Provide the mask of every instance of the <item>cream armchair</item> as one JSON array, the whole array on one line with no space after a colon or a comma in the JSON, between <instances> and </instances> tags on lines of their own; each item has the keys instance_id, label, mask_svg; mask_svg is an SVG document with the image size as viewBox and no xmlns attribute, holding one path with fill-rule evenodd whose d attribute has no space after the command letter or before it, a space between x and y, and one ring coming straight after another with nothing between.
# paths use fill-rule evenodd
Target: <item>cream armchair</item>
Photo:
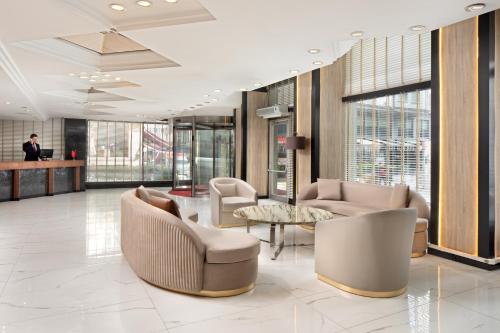
<instances>
[{"instance_id":1,"label":"cream armchair","mask_svg":"<svg viewBox=\"0 0 500 333\"><path fill-rule=\"evenodd\" d=\"M405 292L408 281L411 249L416 220L416 209L410 208L389 210L320 222L316 223L315 242L315 270L319 279L340 289L358 295L372 297L394 297Z\"/></svg>"},{"instance_id":2,"label":"cream armchair","mask_svg":"<svg viewBox=\"0 0 500 333\"><path fill-rule=\"evenodd\" d=\"M257 192L247 183L239 179L220 177L218 178L214 178L209 181L209 185L211 208L211 220L214 225L221 228L226 227L242 226L246 224L233 216L233 212L238 208L257 205Z\"/></svg>"}]
</instances>

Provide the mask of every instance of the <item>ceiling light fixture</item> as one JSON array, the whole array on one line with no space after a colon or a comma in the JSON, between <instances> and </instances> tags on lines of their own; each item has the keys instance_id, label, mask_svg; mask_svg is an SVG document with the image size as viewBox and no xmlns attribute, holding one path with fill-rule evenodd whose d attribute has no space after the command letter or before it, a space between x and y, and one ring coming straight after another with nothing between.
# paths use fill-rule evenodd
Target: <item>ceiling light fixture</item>
<instances>
[{"instance_id":1,"label":"ceiling light fixture","mask_svg":"<svg viewBox=\"0 0 500 333\"><path fill-rule=\"evenodd\" d=\"M122 79L119 77L117 77L116 76L115 81L119 81Z\"/></svg>"},{"instance_id":2,"label":"ceiling light fixture","mask_svg":"<svg viewBox=\"0 0 500 333\"><path fill-rule=\"evenodd\" d=\"M358 38L363 36L364 34L364 32L362 31L353 31L351 34L352 37Z\"/></svg>"},{"instance_id":3,"label":"ceiling light fixture","mask_svg":"<svg viewBox=\"0 0 500 333\"><path fill-rule=\"evenodd\" d=\"M90 78L94 78L92 79L98 78L98 75L91 75Z\"/></svg>"},{"instance_id":4,"label":"ceiling light fixture","mask_svg":"<svg viewBox=\"0 0 500 333\"><path fill-rule=\"evenodd\" d=\"M136 4L143 7L148 7L152 5L153 4L149 1L142 0L138 1L137 0Z\"/></svg>"},{"instance_id":5,"label":"ceiling light fixture","mask_svg":"<svg viewBox=\"0 0 500 333\"><path fill-rule=\"evenodd\" d=\"M297 69L292 69L291 71L290 69L290 74L295 75L299 73L299 70Z\"/></svg>"},{"instance_id":6,"label":"ceiling light fixture","mask_svg":"<svg viewBox=\"0 0 500 333\"><path fill-rule=\"evenodd\" d=\"M75 75L76 74L72 73L67 74L72 77L75 76Z\"/></svg>"},{"instance_id":7,"label":"ceiling light fixture","mask_svg":"<svg viewBox=\"0 0 500 333\"><path fill-rule=\"evenodd\" d=\"M111 77L111 74L106 74L103 76L107 78Z\"/></svg>"},{"instance_id":8,"label":"ceiling light fixture","mask_svg":"<svg viewBox=\"0 0 500 333\"><path fill-rule=\"evenodd\" d=\"M310 49L309 48L308 53L313 54L317 54L321 52L321 51L320 49L316 49L312 48L314 49Z\"/></svg>"},{"instance_id":9,"label":"ceiling light fixture","mask_svg":"<svg viewBox=\"0 0 500 333\"><path fill-rule=\"evenodd\" d=\"M176 3L179 1L177 0L164 0L168 3Z\"/></svg>"},{"instance_id":10,"label":"ceiling light fixture","mask_svg":"<svg viewBox=\"0 0 500 333\"><path fill-rule=\"evenodd\" d=\"M474 3L476 4L472 4L465 7L465 11L470 12L477 11L482 9L486 7L487 6L483 3Z\"/></svg>"},{"instance_id":11,"label":"ceiling light fixture","mask_svg":"<svg viewBox=\"0 0 500 333\"><path fill-rule=\"evenodd\" d=\"M260 83L255 83L254 85L255 87L259 87L263 85Z\"/></svg>"},{"instance_id":12,"label":"ceiling light fixture","mask_svg":"<svg viewBox=\"0 0 500 333\"><path fill-rule=\"evenodd\" d=\"M6 105L10 105L12 103L10 101L6 101L5 103Z\"/></svg>"},{"instance_id":13,"label":"ceiling light fixture","mask_svg":"<svg viewBox=\"0 0 500 333\"><path fill-rule=\"evenodd\" d=\"M313 65L318 66L322 65L323 63L323 61L317 60L318 61L314 61L313 64Z\"/></svg>"},{"instance_id":14,"label":"ceiling light fixture","mask_svg":"<svg viewBox=\"0 0 500 333\"><path fill-rule=\"evenodd\" d=\"M409 28L409 30L416 32L423 31L426 27L423 25L414 25Z\"/></svg>"},{"instance_id":15,"label":"ceiling light fixture","mask_svg":"<svg viewBox=\"0 0 500 333\"><path fill-rule=\"evenodd\" d=\"M96 82L96 80L94 79L90 79L89 82Z\"/></svg>"},{"instance_id":16,"label":"ceiling light fixture","mask_svg":"<svg viewBox=\"0 0 500 333\"><path fill-rule=\"evenodd\" d=\"M126 9L124 5L113 3L115 4L110 4L109 7L113 10L120 12L126 11L124 10Z\"/></svg>"},{"instance_id":17,"label":"ceiling light fixture","mask_svg":"<svg viewBox=\"0 0 500 333\"><path fill-rule=\"evenodd\" d=\"M90 77L86 76L80 76L80 79L87 79Z\"/></svg>"},{"instance_id":18,"label":"ceiling light fixture","mask_svg":"<svg viewBox=\"0 0 500 333\"><path fill-rule=\"evenodd\" d=\"M213 93L219 93L223 90L219 89L217 89L213 91L215 92Z\"/></svg>"}]
</instances>

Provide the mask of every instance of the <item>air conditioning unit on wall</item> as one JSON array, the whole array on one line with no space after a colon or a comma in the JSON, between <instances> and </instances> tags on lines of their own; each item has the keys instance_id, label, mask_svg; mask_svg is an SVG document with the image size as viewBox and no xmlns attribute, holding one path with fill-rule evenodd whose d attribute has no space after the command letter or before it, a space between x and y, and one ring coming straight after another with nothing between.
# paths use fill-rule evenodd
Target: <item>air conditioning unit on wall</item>
<instances>
[{"instance_id":1,"label":"air conditioning unit on wall","mask_svg":"<svg viewBox=\"0 0 500 333\"><path fill-rule=\"evenodd\" d=\"M288 116L288 106L286 105L276 105L268 107L259 109L256 110L257 117L258 116L267 119L272 118L276 118Z\"/></svg>"}]
</instances>

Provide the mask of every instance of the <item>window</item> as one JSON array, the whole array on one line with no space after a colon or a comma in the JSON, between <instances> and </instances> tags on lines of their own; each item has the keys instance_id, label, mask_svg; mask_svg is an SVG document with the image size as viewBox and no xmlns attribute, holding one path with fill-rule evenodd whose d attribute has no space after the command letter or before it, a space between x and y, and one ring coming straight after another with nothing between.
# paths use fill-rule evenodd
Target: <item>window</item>
<instances>
[{"instance_id":1,"label":"window","mask_svg":"<svg viewBox=\"0 0 500 333\"><path fill-rule=\"evenodd\" d=\"M172 180L172 139L169 125L164 123L144 123L101 121L88 121L88 128L87 182L116 182L139 181L165 181Z\"/></svg>"},{"instance_id":2,"label":"window","mask_svg":"<svg viewBox=\"0 0 500 333\"><path fill-rule=\"evenodd\" d=\"M431 141L430 132L431 106L431 98L430 89L422 90L355 102L347 104L346 180L385 185L406 184L423 196L430 203L430 185Z\"/></svg>"}]
</instances>

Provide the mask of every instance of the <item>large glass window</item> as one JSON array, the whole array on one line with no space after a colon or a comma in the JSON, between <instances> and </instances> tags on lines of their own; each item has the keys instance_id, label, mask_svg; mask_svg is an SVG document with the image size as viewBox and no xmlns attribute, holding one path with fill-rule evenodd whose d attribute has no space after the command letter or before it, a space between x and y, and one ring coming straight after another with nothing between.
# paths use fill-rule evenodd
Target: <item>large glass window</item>
<instances>
[{"instance_id":1,"label":"large glass window","mask_svg":"<svg viewBox=\"0 0 500 333\"><path fill-rule=\"evenodd\" d=\"M172 139L169 125L164 123L137 123L129 122L97 121L89 120L88 126L87 182L116 182L139 181L165 181L172 180Z\"/></svg>"},{"instance_id":2,"label":"large glass window","mask_svg":"<svg viewBox=\"0 0 500 333\"><path fill-rule=\"evenodd\" d=\"M406 184L421 194L430 202L430 189L431 139L430 135L431 105L430 89L348 103L347 108L347 123L346 176L347 180L385 185Z\"/></svg>"}]
</instances>

